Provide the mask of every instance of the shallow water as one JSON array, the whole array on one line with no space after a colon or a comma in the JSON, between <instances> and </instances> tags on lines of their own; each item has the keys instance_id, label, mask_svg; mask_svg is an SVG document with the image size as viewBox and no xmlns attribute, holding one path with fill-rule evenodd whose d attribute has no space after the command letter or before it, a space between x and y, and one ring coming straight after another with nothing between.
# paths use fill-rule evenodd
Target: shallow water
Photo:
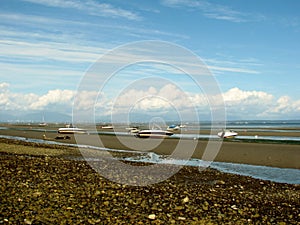
<instances>
[{"instance_id":1,"label":"shallow water","mask_svg":"<svg viewBox=\"0 0 300 225\"><path fill-rule=\"evenodd\" d=\"M300 184L300 169L281 168L262 166L242 164L233 163L215 162L206 162L202 160L196 159L184 160L170 159L166 159L154 153L149 153L149 156L135 157L127 158L126 160L130 161L143 162L158 163L171 164L192 166L196 166L200 168L205 167L209 164L210 168L216 169L222 172L236 174L246 176L248 176L259 179L272 181L282 183L296 184Z\"/></svg>"},{"instance_id":2,"label":"shallow water","mask_svg":"<svg viewBox=\"0 0 300 225\"><path fill-rule=\"evenodd\" d=\"M63 143L58 142L39 139L33 139L21 137L12 136L0 135L0 138L4 138L24 141L29 142L38 143L53 144L66 146L86 148L93 149L100 151L122 152L127 153L134 153L137 155L133 157L124 158L118 160L123 160L139 162L144 162L166 164L171 164L192 166L196 166L200 168L204 166L205 167L209 164L210 168L216 169L222 172L230 173L253 177L254 178L282 183L296 184L300 184L300 169L281 168L262 166L232 163L216 162L207 162L202 160L196 159L185 160L171 159L165 156L161 156L152 152L147 153L143 152L123 150L98 147L86 145L82 145ZM90 158L84 160L100 160L96 159Z\"/></svg>"}]
</instances>

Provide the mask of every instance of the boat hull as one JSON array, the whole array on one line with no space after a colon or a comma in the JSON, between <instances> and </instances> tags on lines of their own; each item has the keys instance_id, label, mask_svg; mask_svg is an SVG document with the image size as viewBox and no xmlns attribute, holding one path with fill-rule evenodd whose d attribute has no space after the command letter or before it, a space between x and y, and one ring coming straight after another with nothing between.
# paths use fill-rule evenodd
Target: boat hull
<instances>
[{"instance_id":1,"label":"boat hull","mask_svg":"<svg viewBox=\"0 0 300 225\"><path fill-rule=\"evenodd\" d=\"M224 132L219 132L218 135L220 138L233 138L237 136L239 134L237 132L231 131L222 131Z\"/></svg>"},{"instance_id":2,"label":"boat hull","mask_svg":"<svg viewBox=\"0 0 300 225\"><path fill-rule=\"evenodd\" d=\"M173 133L168 131L158 130L145 130L138 132L135 136L139 138L165 138L170 136L174 134Z\"/></svg>"},{"instance_id":3,"label":"boat hull","mask_svg":"<svg viewBox=\"0 0 300 225\"><path fill-rule=\"evenodd\" d=\"M59 128L58 131L58 133L63 134L83 134L87 133L87 131L83 129L77 128Z\"/></svg>"}]
</instances>

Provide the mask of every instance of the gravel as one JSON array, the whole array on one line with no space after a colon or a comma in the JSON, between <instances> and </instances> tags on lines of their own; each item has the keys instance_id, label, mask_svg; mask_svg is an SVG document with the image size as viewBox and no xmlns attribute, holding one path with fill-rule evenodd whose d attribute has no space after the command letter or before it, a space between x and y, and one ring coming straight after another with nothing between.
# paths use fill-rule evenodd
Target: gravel
<instances>
[{"instance_id":1,"label":"gravel","mask_svg":"<svg viewBox=\"0 0 300 225\"><path fill-rule=\"evenodd\" d=\"M281 224L299 224L300 218L300 185L283 184L254 179L249 177L223 173L212 169L207 169L201 172L195 167L184 167L176 174L164 182L144 187L136 187L115 183L106 179L92 169L87 162L70 160L59 156L52 156L8 153L2 152L0 156L1 191L0 198L0 224ZM137 165L145 165L141 163Z\"/></svg>"}]
</instances>

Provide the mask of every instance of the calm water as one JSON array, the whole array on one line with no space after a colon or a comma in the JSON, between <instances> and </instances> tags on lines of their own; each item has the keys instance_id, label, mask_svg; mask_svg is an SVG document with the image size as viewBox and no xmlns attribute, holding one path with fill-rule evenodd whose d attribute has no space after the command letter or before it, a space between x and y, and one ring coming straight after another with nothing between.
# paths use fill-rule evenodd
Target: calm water
<instances>
[{"instance_id":1,"label":"calm water","mask_svg":"<svg viewBox=\"0 0 300 225\"><path fill-rule=\"evenodd\" d=\"M229 129L239 129L237 130L253 129L261 131L265 131L273 129L272 131L285 132L286 132L285 129L292 129L298 132L300 132L300 120L247 120L243 120L241 121L227 121L225 126ZM211 128L211 124L212 123L203 121L204 122L196 123L197 124L191 123L186 123L186 125L195 130L202 129L207 130ZM218 123L216 121L215 126L218 127ZM220 126L222 125L220 122Z\"/></svg>"},{"instance_id":2,"label":"calm water","mask_svg":"<svg viewBox=\"0 0 300 225\"><path fill-rule=\"evenodd\" d=\"M211 168L216 169L223 172L241 175L248 176L259 179L273 181L281 183L300 184L300 170L298 169L281 168L262 166L232 163L215 162L211 162L209 166ZM185 160L166 159L154 153L149 153L148 155L128 158L126 159L130 161L158 163L171 164L184 165L195 166L199 167L208 165L206 164L208 163L201 160L195 159L191 159L187 161Z\"/></svg>"}]
</instances>

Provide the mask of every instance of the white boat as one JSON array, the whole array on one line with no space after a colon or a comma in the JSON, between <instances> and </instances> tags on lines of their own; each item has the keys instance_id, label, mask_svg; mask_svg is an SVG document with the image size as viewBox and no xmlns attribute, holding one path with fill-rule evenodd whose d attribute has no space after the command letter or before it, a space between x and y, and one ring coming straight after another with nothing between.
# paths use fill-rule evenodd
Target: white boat
<instances>
[{"instance_id":1,"label":"white boat","mask_svg":"<svg viewBox=\"0 0 300 225\"><path fill-rule=\"evenodd\" d=\"M232 130L224 130L220 132L219 131L218 136L221 138L233 138L238 135L238 133Z\"/></svg>"},{"instance_id":2,"label":"white boat","mask_svg":"<svg viewBox=\"0 0 300 225\"><path fill-rule=\"evenodd\" d=\"M71 127L73 128L68 127L66 128L60 128L58 129L58 133L63 134L76 134L74 133L79 134L83 134L87 133L87 131L83 129L77 128Z\"/></svg>"},{"instance_id":3,"label":"white boat","mask_svg":"<svg viewBox=\"0 0 300 225\"><path fill-rule=\"evenodd\" d=\"M167 130L170 131L175 131L180 129L180 126L176 125L172 125L168 126Z\"/></svg>"},{"instance_id":4,"label":"white boat","mask_svg":"<svg viewBox=\"0 0 300 225\"><path fill-rule=\"evenodd\" d=\"M135 136L139 138L163 138L173 135L173 133L169 131L159 130L151 129L153 130L142 130L138 132Z\"/></svg>"},{"instance_id":5,"label":"white boat","mask_svg":"<svg viewBox=\"0 0 300 225\"><path fill-rule=\"evenodd\" d=\"M103 126L100 128L105 129L113 129L114 127L110 125L105 125L107 126Z\"/></svg>"},{"instance_id":6,"label":"white boat","mask_svg":"<svg viewBox=\"0 0 300 225\"><path fill-rule=\"evenodd\" d=\"M47 126L47 123L45 122L44 115L42 119L43 122L39 123L39 126L43 126L41 127Z\"/></svg>"},{"instance_id":7,"label":"white boat","mask_svg":"<svg viewBox=\"0 0 300 225\"><path fill-rule=\"evenodd\" d=\"M129 132L127 133L138 133L140 130L136 127L130 127L128 128L125 129Z\"/></svg>"}]
</instances>

